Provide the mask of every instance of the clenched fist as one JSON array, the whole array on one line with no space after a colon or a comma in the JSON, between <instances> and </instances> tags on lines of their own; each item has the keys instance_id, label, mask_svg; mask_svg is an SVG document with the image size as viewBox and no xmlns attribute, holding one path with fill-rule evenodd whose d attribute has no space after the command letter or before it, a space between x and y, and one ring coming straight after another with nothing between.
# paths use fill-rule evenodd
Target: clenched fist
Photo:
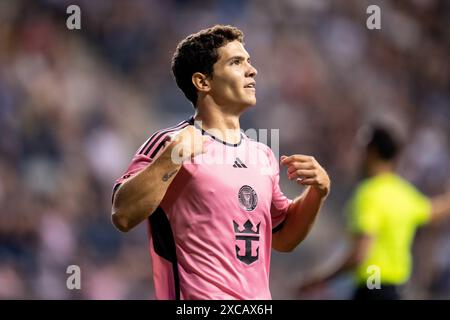
<instances>
[{"instance_id":1,"label":"clenched fist","mask_svg":"<svg viewBox=\"0 0 450 320\"><path fill-rule=\"evenodd\" d=\"M180 163L186 160L191 160L198 155L206 152L205 146L205 142L208 142L208 137L201 134L201 132L191 125L189 125L170 137L169 144L172 144L172 161L175 163Z\"/></svg>"}]
</instances>

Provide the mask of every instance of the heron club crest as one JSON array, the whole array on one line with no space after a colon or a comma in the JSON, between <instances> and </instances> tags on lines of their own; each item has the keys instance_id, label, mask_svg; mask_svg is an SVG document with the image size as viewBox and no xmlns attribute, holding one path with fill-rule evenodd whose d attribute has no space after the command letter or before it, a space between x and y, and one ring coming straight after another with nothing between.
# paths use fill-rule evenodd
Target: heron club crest
<instances>
[{"instance_id":1,"label":"heron club crest","mask_svg":"<svg viewBox=\"0 0 450 320\"><path fill-rule=\"evenodd\" d=\"M238 193L238 199L240 207L246 211L252 211L256 208L258 200L257 194L256 193L253 188L247 185L243 185L240 189Z\"/></svg>"}]
</instances>

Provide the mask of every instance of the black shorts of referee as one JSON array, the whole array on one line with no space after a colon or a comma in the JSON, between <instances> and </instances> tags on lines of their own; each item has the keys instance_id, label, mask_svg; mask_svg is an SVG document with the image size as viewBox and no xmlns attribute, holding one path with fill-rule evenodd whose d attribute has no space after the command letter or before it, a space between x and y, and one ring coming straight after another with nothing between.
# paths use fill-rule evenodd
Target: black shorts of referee
<instances>
[{"instance_id":1,"label":"black shorts of referee","mask_svg":"<svg viewBox=\"0 0 450 320\"><path fill-rule=\"evenodd\" d=\"M382 284L379 289L376 288L370 289L366 286L359 286L355 291L353 296L353 300L400 300L401 298L399 294L398 289L399 289L397 285L390 285Z\"/></svg>"}]
</instances>

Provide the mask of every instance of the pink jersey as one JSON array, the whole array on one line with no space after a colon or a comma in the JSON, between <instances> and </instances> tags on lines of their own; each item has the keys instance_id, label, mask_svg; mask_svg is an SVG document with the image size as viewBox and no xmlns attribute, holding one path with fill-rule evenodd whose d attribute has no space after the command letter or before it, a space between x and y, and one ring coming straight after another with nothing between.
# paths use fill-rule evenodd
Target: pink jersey
<instances>
[{"instance_id":1,"label":"pink jersey","mask_svg":"<svg viewBox=\"0 0 450 320\"><path fill-rule=\"evenodd\" d=\"M204 135L211 137L205 154L195 157L193 162L185 162L172 182L158 208L149 218L150 248L156 297L160 299L271 299L269 287L269 279L272 231L281 228L291 201L283 195L279 187L279 164L270 148L263 144L250 139L243 134L239 143L231 145L209 135L199 128ZM193 117L177 126L156 132L138 151L125 174L117 180L114 190L125 180L147 167L162 149L167 136L193 123Z\"/></svg>"}]
</instances>

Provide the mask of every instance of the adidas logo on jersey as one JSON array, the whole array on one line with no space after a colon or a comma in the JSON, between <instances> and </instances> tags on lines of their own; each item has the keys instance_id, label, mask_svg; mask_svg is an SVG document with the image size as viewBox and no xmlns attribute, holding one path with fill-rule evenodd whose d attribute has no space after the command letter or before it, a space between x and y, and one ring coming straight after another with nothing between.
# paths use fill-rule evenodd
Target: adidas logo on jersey
<instances>
[{"instance_id":1,"label":"adidas logo on jersey","mask_svg":"<svg viewBox=\"0 0 450 320\"><path fill-rule=\"evenodd\" d=\"M238 158L236 158L236 159L233 166L235 168L247 168L247 166Z\"/></svg>"}]
</instances>

